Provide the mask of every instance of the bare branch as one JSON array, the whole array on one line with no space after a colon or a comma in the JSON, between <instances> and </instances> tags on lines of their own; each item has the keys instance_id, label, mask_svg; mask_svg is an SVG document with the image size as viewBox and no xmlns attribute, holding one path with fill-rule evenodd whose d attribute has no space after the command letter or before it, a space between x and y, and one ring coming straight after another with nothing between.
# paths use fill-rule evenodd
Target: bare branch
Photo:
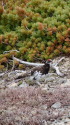
<instances>
[{"instance_id":1,"label":"bare branch","mask_svg":"<svg viewBox=\"0 0 70 125\"><path fill-rule=\"evenodd\" d=\"M64 74L60 72L59 67L55 65L51 65L51 68L55 70L57 75L62 76L64 76Z\"/></svg>"},{"instance_id":2,"label":"bare branch","mask_svg":"<svg viewBox=\"0 0 70 125\"><path fill-rule=\"evenodd\" d=\"M8 51L4 51L3 54L11 52L20 52L17 50L12 50Z\"/></svg>"},{"instance_id":3,"label":"bare branch","mask_svg":"<svg viewBox=\"0 0 70 125\"><path fill-rule=\"evenodd\" d=\"M65 57L63 57L59 60L58 61L55 65L57 66L61 61L65 59Z\"/></svg>"},{"instance_id":4,"label":"bare branch","mask_svg":"<svg viewBox=\"0 0 70 125\"><path fill-rule=\"evenodd\" d=\"M58 65L61 61L65 59L65 57L63 57L59 60L58 61L57 63L50 64L50 67L56 71L57 75L62 76L64 76L64 74L60 72Z\"/></svg>"},{"instance_id":5,"label":"bare branch","mask_svg":"<svg viewBox=\"0 0 70 125\"><path fill-rule=\"evenodd\" d=\"M33 66L43 66L45 64L41 63L33 63L25 61L23 61L15 57L13 57L13 60L16 60L21 63L26 65Z\"/></svg>"}]
</instances>

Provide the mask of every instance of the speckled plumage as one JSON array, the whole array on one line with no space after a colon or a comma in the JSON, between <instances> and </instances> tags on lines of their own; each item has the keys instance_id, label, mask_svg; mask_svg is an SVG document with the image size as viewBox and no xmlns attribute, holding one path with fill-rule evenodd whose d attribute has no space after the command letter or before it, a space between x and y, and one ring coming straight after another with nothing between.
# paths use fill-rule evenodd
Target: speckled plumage
<instances>
[{"instance_id":1,"label":"speckled plumage","mask_svg":"<svg viewBox=\"0 0 70 125\"><path fill-rule=\"evenodd\" d=\"M47 74L48 74L50 67L50 62L52 61L48 60L50 61L45 62L43 66L34 67L31 72L31 75L33 75L36 71L41 73L42 75Z\"/></svg>"},{"instance_id":2,"label":"speckled plumage","mask_svg":"<svg viewBox=\"0 0 70 125\"><path fill-rule=\"evenodd\" d=\"M50 66L49 64L45 64L45 65L38 67L34 67L31 72L31 75L33 75L35 71L42 73L43 74L41 75L46 74L49 72Z\"/></svg>"}]
</instances>

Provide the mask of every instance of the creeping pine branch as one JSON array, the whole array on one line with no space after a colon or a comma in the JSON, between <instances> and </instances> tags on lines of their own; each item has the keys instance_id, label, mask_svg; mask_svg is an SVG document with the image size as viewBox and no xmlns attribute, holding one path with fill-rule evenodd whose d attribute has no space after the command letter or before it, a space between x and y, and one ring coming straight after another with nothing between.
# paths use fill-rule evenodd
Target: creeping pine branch
<instances>
[{"instance_id":1,"label":"creeping pine branch","mask_svg":"<svg viewBox=\"0 0 70 125\"><path fill-rule=\"evenodd\" d=\"M51 62L50 67L56 71L57 75L62 76L64 76L64 74L59 71L59 67L57 66L63 59L64 61L64 57L63 57L56 63L52 63ZM13 61L16 60L21 63L29 66L43 66L45 64L43 63L34 63L23 61L13 56Z\"/></svg>"}]
</instances>

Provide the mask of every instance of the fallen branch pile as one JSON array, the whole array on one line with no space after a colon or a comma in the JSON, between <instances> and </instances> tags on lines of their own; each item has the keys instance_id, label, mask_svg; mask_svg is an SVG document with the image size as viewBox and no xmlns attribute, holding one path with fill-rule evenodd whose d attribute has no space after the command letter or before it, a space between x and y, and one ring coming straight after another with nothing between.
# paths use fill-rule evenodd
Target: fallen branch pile
<instances>
[{"instance_id":1,"label":"fallen branch pile","mask_svg":"<svg viewBox=\"0 0 70 125\"><path fill-rule=\"evenodd\" d=\"M21 63L26 65L31 66L37 67L42 66L45 64L43 63L34 63L23 61L13 56L13 69L15 65L14 64L14 60L15 60ZM62 76L64 76L64 74L60 72L59 67L58 66L61 61L65 59L63 56L57 63L52 62L50 65L51 69L54 69L56 71L57 75ZM32 71L27 71L27 72L23 74L21 76L17 76L19 77L17 78L24 77L27 75L25 74L30 75L30 72ZM31 68L31 70L32 70L32 69Z\"/></svg>"},{"instance_id":2,"label":"fallen branch pile","mask_svg":"<svg viewBox=\"0 0 70 125\"><path fill-rule=\"evenodd\" d=\"M31 68L31 69L27 71L25 69L25 72L22 72L20 69L21 74L18 75L17 78L21 78L24 77L32 75L31 74L31 72L34 67L39 67L40 65L40 67L44 65L44 63L36 63L24 61L17 58L13 56L12 59L13 62L12 71L15 69L15 60L20 63L28 66L32 66L33 68ZM63 62L61 61L65 59L65 57L62 57L61 60L60 58L58 62L56 62L53 60L51 64L50 62L50 68L53 70L55 70L56 74L62 77L63 76L65 75L62 73L60 72L62 71L60 71L58 66L60 62ZM3 53L8 53L10 51L6 51ZM3 76L5 74L3 73L1 74L0 75L1 76ZM16 50L15 50L11 50L13 51L20 52ZM16 73L17 75L17 72Z\"/></svg>"}]
</instances>

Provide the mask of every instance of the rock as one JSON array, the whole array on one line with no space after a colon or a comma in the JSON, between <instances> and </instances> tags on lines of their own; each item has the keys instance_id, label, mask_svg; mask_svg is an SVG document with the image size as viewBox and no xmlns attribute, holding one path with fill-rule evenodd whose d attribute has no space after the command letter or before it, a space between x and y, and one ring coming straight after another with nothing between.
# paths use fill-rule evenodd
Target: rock
<instances>
[{"instance_id":1,"label":"rock","mask_svg":"<svg viewBox=\"0 0 70 125\"><path fill-rule=\"evenodd\" d=\"M44 105L43 106L42 104L41 109L46 110L47 110L48 106L47 108L47 104Z\"/></svg>"},{"instance_id":2,"label":"rock","mask_svg":"<svg viewBox=\"0 0 70 125\"><path fill-rule=\"evenodd\" d=\"M70 86L70 79L66 79L68 80L63 84L60 86L63 87Z\"/></svg>"},{"instance_id":3,"label":"rock","mask_svg":"<svg viewBox=\"0 0 70 125\"><path fill-rule=\"evenodd\" d=\"M59 102L54 103L51 107L52 108L53 108L57 109L61 107L61 103Z\"/></svg>"},{"instance_id":4,"label":"rock","mask_svg":"<svg viewBox=\"0 0 70 125\"><path fill-rule=\"evenodd\" d=\"M41 84L41 86L40 86L42 90L47 90L48 88L48 84Z\"/></svg>"},{"instance_id":5,"label":"rock","mask_svg":"<svg viewBox=\"0 0 70 125\"><path fill-rule=\"evenodd\" d=\"M24 81L23 80L22 84L19 85L19 87L25 87L30 86Z\"/></svg>"},{"instance_id":6,"label":"rock","mask_svg":"<svg viewBox=\"0 0 70 125\"><path fill-rule=\"evenodd\" d=\"M50 125L70 125L70 119L66 118L61 119L63 120L56 120Z\"/></svg>"},{"instance_id":7,"label":"rock","mask_svg":"<svg viewBox=\"0 0 70 125\"><path fill-rule=\"evenodd\" d=\"M0 77L2 77L4 74L5 73L0 73Z\"/></svg>"},{"instance_id":8,"label":"rock","mask_svg":"<svg viewBox=\"0 0 70 125\"><path fill-rule=\"evenodd\" d=\"M70 79L67 79L67 82L64 84L69 85L70 85Z\"/></svg>"},{"instance_id":9,"label":"rock","mask_svg":"<svg viewBox=\"0 0 70 125\"><path fill-rule=\"evenodd\" d=\"M5 80L0 80L0 85L6 82L5 81Z\"/></svg>"},{"instance_id":10,"label":"rock","mask_svg":"<svg viewBox=\"0 0 70 125\"><path fill-rule=\"evenodd\" d=\"M21 117L20 116L16 116L15 119L17 121L21 121Z\"/></svg>"},{"instance_id":11,"label":"rock","mask_svg":"<svg viewBox=\"0 0 70 125\"><path fill-rule=\"evenodd\" d=\"M44 120L42 121L43 125L48 125L46 120Z\"/></svg>"},{"instance_id":12,"label":"rock","mask_svg":"<svg viewBox=\"0 0 70 125\"><path fill-rule=\"evenodd\" d=\"M68 79L61 78L57 80L58 85L59 84L62 84L66 82L67 80Z\"/></svg>"},{"instance_id":13,"label":"rock","mask_svg":"<svg viewBox=\"0 0 70 125\"><path fill-rule=\"evenodd\" d=\"M25 72L26 74L26 71L20 70L14 70L16 71L12 71L8 73L8 77L11 78L17 78L19 76L24 74Z\"/></svg>"},{"instance_id":14,"label":"rock","mask_svg":"<svg viewBox=\"0 0 70 125\"><path fill-rule=\"evenodd\" d=\"M59 122L57 122L54 124L51 125L57 125L55 124L60 125L65 125L63 121Z\"/></svg>"},{"instance_id":15,"label":"rock","mask_svg":"<svg viewBox=\"0 0 70 125\"><path fill-rule=\"evenodd\" d=\"M27 78L26 76L25 81L28 85L32 85L36 84L36 80L34 80L28 77Z\"/></svg>"},{"instance_id":16,"label":"rock","mask_svg":"<svg viewBox=\"0 0 70 125\"><path fill-rule=\"evenodd\" d=\"M50 78L46 78L45 81L46 82L52 82L56 79L53 77L48 77Z\"/></svg>"},{"instance_id":17,"label":"rock","mask_svg":"<svg viewBox=\"0 0 70 125\"><path fill-rule=\"evenodd\" d=\"M68 123L69 122L70 124L70 119L68 118L67 118L63 121L66 123Z\"/></svg>"},{"instance_id":18,"label":"rock","mask_svg":"<svg viewBox=\"0 0 70 125\"><path fill-rule=\"evenodd\" d=\"M33 109L31 112L32 115L36 115L37 111L37 109Z\"/></svg>"},{"instance_id":19,"label":"rock","mask_svg":"<svg viewBox=\"0 0 70 125\"><path fill-rule=\"evenodd\" d=\"M16 82L12 83L9 85L8 86L9 88L13 87L17 87L18 85L18 83L14 83Z\"/></svg>"}]
</instances>

